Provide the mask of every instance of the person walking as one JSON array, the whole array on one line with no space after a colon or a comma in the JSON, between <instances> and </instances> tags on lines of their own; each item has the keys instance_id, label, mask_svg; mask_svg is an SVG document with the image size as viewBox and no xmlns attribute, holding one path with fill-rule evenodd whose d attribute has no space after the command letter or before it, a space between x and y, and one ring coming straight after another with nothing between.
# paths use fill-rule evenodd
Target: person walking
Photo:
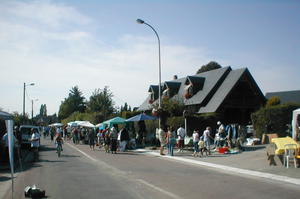
<instances>
[{"instance_id":1,"label":"person walking","mask_svg":"<svg viewBox=\"0 0 300 199\"><path fill-rule=\"evenodd\" d=\"M54 127L50 127L50 131L51 143L54 139L55 131Z\"/></svg>"},{"instance_id":2,"label":"person walking","mask_svg":"<svg viewBox=\"0 0 300 199\"><path fill-rule=\"evenodd\" d=\"M117 151L117 143L118 133L114 125L111 129L110 135L111 147L111 153L115 153L116 155Z\"/></svg>"},{"instance_id":3,"label":"person walking","mask_svg":"<svg viewBox=\"0 0 300 199\"><path fill-rule=\"evenodd\" d=\"M194 157L199 156L199 148L198 144L199 140L199 135L198 130L194 130L192 137L193 137L193 143L194 151L193 155Z\"/></svg>"},{"instance_id":4,"label":"person walking","mask_svg":"<svg viewBox=\"0 0 300 199\"><path fill-rule=\"evenodd\" d=\"M211 127L206 127L206 129L203 133L203 139L205 143L205 145L209 153L209 155L211 154L210 149L210 139L213 139L211 135Z\"/></svg>"},{"instance_id":5,"label":"person walking","mask_svg":"<svg viewBox=\"0 0 300 199\"><path fill-rule=\"evenodd\" d=\"M79 142L79 132L77 128L75 127L72 132L73 138L73 142L74 144L78 144Z\"/></svg>"},{"instance_id":6,"label":"person walking","mask_svg":"<svg viewBox=\"0 0 300 199\"><path fill-rule=\"evenodd\" d=\"M184 140L186 132L184 128L181 126L180 126L177 131L178 139L178 152L183 152L184 146Z\"/></svg>"},{"instance_id":7,"label":"person walking","mask_svg":"<svg viewBox=\"0 0 300 199\"><path fill-rule=\"evenodd\" d=\"M90 148L90 149L94 151L95 149L94 150L95 144L95 137L94 130L93 129L89 129L88 132L88 141Z\"/></svg>"},{"instance_id":8,"label":"person walking","mask_svg":"<svg viewBox=\"0 0 300 199\"><path fill-rule=\"evenodd\" d=\"M205 151L206 155L207 157L208 155L207 151L208 153L208 151L205 145L205 143L203 139L203 136L201 136L199 142L198 141L199 150L201 154L201 158L203 155Z\"/></svg>"},{"instance_id":9,"label":"person walking","mask_svg":"<svg viewBox=\"0 0 300 199\"><path fill-rule=\"evenodd\" d=\"M160 155L165 155L164 152L164 148L166 144L166 132L164 127L164 129L160 128L158 131L160 144Z\"/></svg>"},{"instance_id":10,"label":"person walking","mask_svg":"<svg viewBox=\"0 0 300 199\"><path fill-rule=\"evenodd\" d=\"M105 135L103 135L104 137L104 148L106 153L109 153L109 147L111 142L110 139L110 134L109 129L107 126L103 131L102 133Z\"/></svg>"},{"instance_id":11,"label":"person walking","mask_svg":"<svg viewBox=\"0 0 300 199\"><path fill-rule=\"evenodd\" d=\"M124 152L126 150L126 146L129 140L129 133L126 128L122 128L120 132L120 151Z\"/></svg>"},{"instance_id":12,"label":"person walking","mask_svg":"<svg viewBox=\"0 0 300 199\"><path fill-rule=\"evenodd\" d=\"M169 127L168 130L167 135L168 151L168 152L170 156L174 156L174 146L176 142L175 133L175 132L173 128L174 127Z\"/></svg>"},{"instance_id":13,"label":"person walking","mask_svg":"<svg viewBox=\"0 0 300 199\"><path fill-rule=\"evenodd\" d=\"M96 136L97 136L97 143L99 147L99 150L101 148L103 135L102 132L102 130L98 129L98 132Z\"/></svg>"}]
</instances>

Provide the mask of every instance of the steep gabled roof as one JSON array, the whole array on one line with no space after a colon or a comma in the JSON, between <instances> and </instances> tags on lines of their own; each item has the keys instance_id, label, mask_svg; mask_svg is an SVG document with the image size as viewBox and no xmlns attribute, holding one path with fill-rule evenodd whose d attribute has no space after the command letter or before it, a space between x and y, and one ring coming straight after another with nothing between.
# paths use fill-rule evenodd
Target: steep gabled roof
<instances>
[{"instance_id":1,"label":"steep gabled roof","mask_svg":"<svg viewBox=\"0 0 300 199\"><path fill-rule=\"evenodd\" d=\"M152 109L152 104L149 104L149 100L151 99L149 94L148 96L144 102L139 106L138 111L143 111ZM157 99L156 101L153 103L156 103Z\"/></svg>"},{"instance_id":2,"label":"steep gabled roof","mask_svg":"<svg viewBox=\"0 0 300 199\"><path fill-rule=\"evenodd\" d=\"M255 91L257 96L261 96L263 99L263 93L262 95L261 91L254 80L247 68L243 68L241 69L233 70L228 74L226 78L221 85L214 94L206 106L199 108L201 109L197 112L199 113L216 112L226 98L231 92L237 84L241 78L245 75L250 78L250 82L254 88L254 93Z\"/></svg>"},{"instance_id":3,"label":"steep gabled roof","mask_svg":"<svg viewBox=\"0 0 300 199\"><path fill-rule=\"evenodd\" d=\"M293 91L286 91L276 92L272 92L266 93L266 98L268 99L274 96L276 96L280 98L281 103L287 103L289 102L300 103L300 90L295 90Z\"/></svg>"},{"instance_id":4,"label":"steep gabled roof","mask_svg":"<svg viewBox=\"0 0 300 199\"><path fill-rule=\"evenodd\" d=\"M204 79L205 79L203 86L204 87L200 90L189 99L187 100L185 100L185 104L188 105L192 105L201 104L205 103L213 92L215 92L216 88L223 82L224 78L226 78L227 74L232 70L230 67L226 67L218 69L217 69L201 73L195 76L201 77ZM181 92L182 97L184 93L184 88L182 85Z\"/></svg>"},{"instance_id":5,"label":"steep gabled roof","mask_svg":"<svg viewBox=\"0 0 300 199\"><path fill-rule=\"evenodd\" d=\"M196 75L165 82L163 89L170 88L177 90L178 88L178 92L174 96L170 96L172 100L176 100L183 103L187 106L197 105L197 106L201 107L197 113L217 112L219 108L227 97L236 86L237 85L244 85L242 84L238 84L240 80L240 82L250 82L245 85L249 85L254 95L258 97L259 101L265 101L264 96L251 75L247 68L232 70L230 66L222 68L213 70L201 73ZM139 108L139 110L151 110L153 104L158 104L158 96L152 104L149 104L150 97L149 96ZM186 92L186 87L189 82L193 84L193 94L190 99L185 99L184 96ZM151 86L153 90L148 90L151 92L157 88L158 91L158 86L155 87ZM242 77L246 77L246 80L242 79Z\"/></svg>"},{"instance_id":6,"label":"steep gabled roof","mask_svg":"<svg viewBox=\"0 0 300 199\"><path fill-rule=\"evenodd\" d=\"M138 109L138 111L142 111L149 110L151 109L153 104L157 104L158 102L158 97L159 89L158 85L150 85L149 89L148 90L149 93L154 93L154 100L152 104L149 103L150 100L152 100L150 95L148 95L148 97L146 99ZM162 87L161 88L162 90Z\"/></svg>"}]
</instances>

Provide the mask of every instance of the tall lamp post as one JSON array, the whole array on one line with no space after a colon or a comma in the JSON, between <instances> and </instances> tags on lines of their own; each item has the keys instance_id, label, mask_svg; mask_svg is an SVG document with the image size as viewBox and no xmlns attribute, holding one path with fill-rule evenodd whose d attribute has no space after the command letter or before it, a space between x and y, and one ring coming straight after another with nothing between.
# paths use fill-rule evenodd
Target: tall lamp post
<instances>
[{"instance_id":1,"label":"tall lamp post","mask_svg":"<svg viewBox=\"0 0 300 199\"><path fill-rule=\"evenodd\" d=\"M32 83L28 84L24 83L23 92L23 118L25 118L25 98L26 86L33 86L36 84Z\"/></svg>"},{"instance_id":2,"label":"tall lamp post","mask_svg":"<svg viewBox=\"0 0 300 199\"><path fill-rule=\"evenodd\" d=\"M38 101L38 99L36 99L32 100L34 99L31 100L32 106L32 111L31 118L33 121L33 105L34 101Z\"/></svg>"},{"instance_id":3,"label":"tall lamp post","mask_svg":"<svg viewBox=\"0 0 300 199\"><path fill-rule=\"evenodd\" d=\"M160 110L161 106L161 60L160 45L160 39L158 34L154 28L149 24L145 22L145 21L141 19L137 19L136 22L140 24L144 24L150 27L154 32L157 37L158 41L158 45L159 59L159 86L158 84L159 90L159 107L158 107ZM160 127L160 116L159 118L159 129Z\"/></svg>"}]
</instances>

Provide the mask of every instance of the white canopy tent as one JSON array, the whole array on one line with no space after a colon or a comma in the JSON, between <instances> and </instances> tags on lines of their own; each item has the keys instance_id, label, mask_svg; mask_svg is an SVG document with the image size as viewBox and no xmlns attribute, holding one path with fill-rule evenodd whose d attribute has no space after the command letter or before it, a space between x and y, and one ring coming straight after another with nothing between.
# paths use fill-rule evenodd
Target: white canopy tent
<instances>
[{"instance_id":1,"label":"white canopy tent","mask_svg":"<svg viewBox=\"0 0 300 199\"><path fill-rule=\"evenodd\" d=\"M48 126L55 127L62 127L64 125L61 123L53 123Z\"/></svg>"},{"instance_id":2,"label":"white canopy tent","mask_svg":"<svg viewBox=\"0 0 300 199\"><path fill-rule=\"evenodd\" d=\"M72 127L79 126L91 128L93 128L96 126L94 125L88 121L72 121L74 122L69 122L68 125Z\"/></svg>"},{"instance_id":3,"label":"white canopy tent","mask_svg":"<svg viewBox=\"0 0 300 199\"><path fill-rule=\"evenodd\" d=\"M299 135L299 129L298 118L300 114L300 108L298 109L297 109L293 111L292 122L292 135L293 139L297 141L297 139Z\"/></svg>"},{"instance_id":4,"label":"white canopy tent","mask_svg":"<svg viewBox=\"0 0 300 199\"><path fill-rule=\"evenodd\" d=\"M79 123L79 126L91 128L95 128L95 125L94 125L88 121L83 121Z\"/></svg>"}]
</instances>

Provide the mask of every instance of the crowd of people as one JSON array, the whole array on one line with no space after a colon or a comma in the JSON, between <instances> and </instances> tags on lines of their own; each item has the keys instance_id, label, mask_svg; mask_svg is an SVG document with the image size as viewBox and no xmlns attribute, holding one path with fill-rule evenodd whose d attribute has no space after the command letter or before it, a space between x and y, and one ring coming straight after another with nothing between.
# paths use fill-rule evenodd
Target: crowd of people
<instances>
[{"instance_id":1,"label":"crowd of people","mask_svg":"<svg viewBox=\"0 0 300 199\"><path fill-rule=\"evenodd\" d=\"M208 126L202 133L198 129L194 130L192 135L193 157L200 157L211 155L212 150L216 151L220 148L226 147L230 148L234 146L238 146L239 144L238 134L234 125L229 125L225 126L218 120L217 125L216 133L212 132L212 128ZM164 148L167 148L168 154L173 157L174 153L174 147L177 143L178 148L178 152L182 152L184 148L184 143L186 135L185 129L181 126L176 130L172 127L167 126L158 130L158 138L160 142L160 155L164 155Z\"/></svg>"},{"instance_id":2,"label":"crowd of people","mask_svg":"<svg viewBox=\"0 0 300 199\"><path fill-rule=\"evenodd\" d=\"M73 143L76 144L82 143L89 144L90 150L95 150L95 147L104 148L105 152L114 154L118 151L124 152L127 149L136 149L136 136L132 137L125 125L120 131L117 125L113 125L110 129L107 125L102 129L87 128L79 127L52 127L48 129L48 134L46 131L46 135L50 134L52 141L56 139L58 135L66 139L72 139ZM204 131L194 130L192 135L193 157L199 157L211 155L212 150L218 150L218 148L226 146L231 148L233 144L229 138L237 135L233 127L231 126L225 126L219 121L217 125L216 133L213 133L211 127L206 127ZM157 130L157 138L160 144L160 155L165 155L164 149L167 148L167 155L174 156L174 149L177 145L178 153L183 152L185 145L185 139L187 135L186 131L182 125L177 129L170 126L166 126Z\"/></svg>"}]
</instances>

